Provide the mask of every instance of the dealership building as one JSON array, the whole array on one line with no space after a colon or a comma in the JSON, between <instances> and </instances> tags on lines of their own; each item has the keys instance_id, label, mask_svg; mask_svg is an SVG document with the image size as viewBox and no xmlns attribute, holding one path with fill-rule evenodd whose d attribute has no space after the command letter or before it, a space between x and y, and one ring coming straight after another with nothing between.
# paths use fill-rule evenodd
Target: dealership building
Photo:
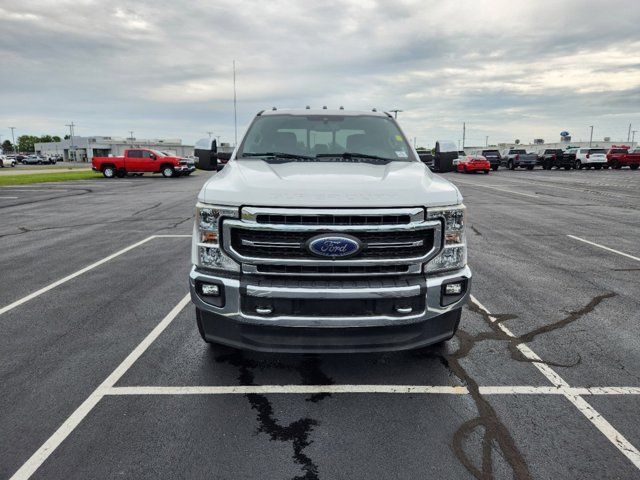
<instances>
[{"instance_id":1,"label":"dealership building","mask_svg":"<svg viewBox=\"0 0 640 480\"><path fill-rule=\"evenodd\" d=\"M194 151L193 146L183 145L181 139L144 139L119 137L93 136L83 137L75 136L71 139L66 139L59 142L35 143L35 153L43 155L62 155L65 161L72 160L84 162L90 162L94 156L121 156L126 148L147 148L165 152L171 155L182 156L192 156Z\"/></svg>"}]
</instances>

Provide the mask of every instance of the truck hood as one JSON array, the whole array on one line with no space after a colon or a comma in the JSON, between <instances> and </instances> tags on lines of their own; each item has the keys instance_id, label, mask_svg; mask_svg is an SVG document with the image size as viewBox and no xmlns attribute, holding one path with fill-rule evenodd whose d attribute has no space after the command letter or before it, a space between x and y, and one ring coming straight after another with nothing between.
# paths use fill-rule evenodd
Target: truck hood
<instances>
[{"instance_id":1,"label":"truck hood","mask_svg":"<svg viewBox=\"0 0 640 480\"><path fill-rule=\"evenodd\" d=\"M361 207L438 206L453 205L462 202L462 196L452 183L430 172L422 162L392 162L386 165L377 165L365 163L333 162L295 162L271 164L261 160L229 161L222 171L213 176L203 187L199 195L199 200L206 203L234 206L269 206L321 208L326 207Z\"/></svg>"}]
</instances>

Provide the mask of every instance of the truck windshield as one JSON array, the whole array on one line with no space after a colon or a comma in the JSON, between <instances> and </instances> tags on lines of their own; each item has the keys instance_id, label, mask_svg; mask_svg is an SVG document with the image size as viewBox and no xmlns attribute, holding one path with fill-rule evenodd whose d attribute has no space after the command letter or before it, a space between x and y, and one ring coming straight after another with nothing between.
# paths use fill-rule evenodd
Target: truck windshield
<instances>
[{"instance_id":1,"label":"truck windshield","mask_svg":"<svg viewBox=\"0 0 640 480\"><path fill-rule=\"evenodd\" d=\"M250 127L237 153L237 159L259 158L283 161L358 161L373 162L406 161L419 161L414 155L404 136L397 126L390 118L370 115L300 115L278 114L257 117Z\"/></svg>"}]
</instances>

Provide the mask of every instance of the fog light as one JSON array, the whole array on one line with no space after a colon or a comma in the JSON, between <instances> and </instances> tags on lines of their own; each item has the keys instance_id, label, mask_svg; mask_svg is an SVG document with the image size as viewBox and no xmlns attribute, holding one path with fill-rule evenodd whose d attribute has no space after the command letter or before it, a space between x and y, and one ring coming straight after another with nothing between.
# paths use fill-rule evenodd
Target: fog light
<instances>
[{"instance_id":1,"label":"fog light","mask_svg":"<svg viewBox=\"0 0 640 480\"><path fill-rule=\"evenodd\" d=\"M462 293L463 289L463 287L461 283L452 283L445 285L445 295L458 295Z\"/></svg>"},{"instance_id":2,"label":"fog light","mask_svg":"<svg viewBox=\"0 0 640 480\"><path fill-rule=\"evenodd\" d=\"M201 286L201 291L203 295L208 296L217 296L220 294L220 290L218 285L210 284L203 283Z\"/></svg>"}]
</instances>

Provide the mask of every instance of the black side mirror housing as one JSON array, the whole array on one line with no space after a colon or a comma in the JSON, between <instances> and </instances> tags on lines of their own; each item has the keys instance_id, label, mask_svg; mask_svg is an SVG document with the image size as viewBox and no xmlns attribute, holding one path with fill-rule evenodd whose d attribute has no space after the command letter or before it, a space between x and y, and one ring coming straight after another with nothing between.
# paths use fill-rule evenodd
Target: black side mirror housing
<instances>
[{"instance_id":1,"label":"black side mirror housing","mask_svg":"<svg viewBox=\"0 0 640 480\"><path fill-rule=\"evenodd\" d=\"M198 141L194 147L194 154L196 158L195 166L199 169L209 171L216 171L218 166L217 149L217 140L205 138Z\"/></svg>"}]
</instances>

